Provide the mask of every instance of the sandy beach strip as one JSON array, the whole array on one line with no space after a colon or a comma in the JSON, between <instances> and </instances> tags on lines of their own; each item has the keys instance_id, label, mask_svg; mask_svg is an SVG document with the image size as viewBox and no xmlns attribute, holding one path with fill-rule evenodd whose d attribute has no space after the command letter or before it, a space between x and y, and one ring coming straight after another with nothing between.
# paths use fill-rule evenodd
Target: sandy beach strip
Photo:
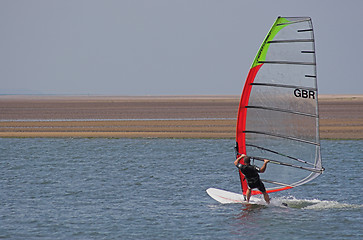
<instances>
[{"instance_id":1,"label":"sandy beach strip","mask_svg":"<svg viewBox=\"0 0 363 240\"><path fill-rule=\"evenodd\" d=\"M0 137L102 137L123 138L121 137L138 138L142 137L149 138L159 137L162 138L228 138L235 132L234 126L235 120L206 120L130 120L108 121L103 120L97 121L9 121L0 122Z\"/></svg>"},{"instance_id":2,"label":"sandy beach strip","mask_svg":"<svg viewBox=\"0 0 363 240\"><path fill-rule=\"evenodd\" d=\"M0 96L0 137L69 137L138 138L235 138L236 115L239 102L239 96L172 96L150 97L88 96L5 96ZM322 139L363 139L363 95L320 95L319 99L320 121L320 134Z\"/></svg>"}]
</instances>

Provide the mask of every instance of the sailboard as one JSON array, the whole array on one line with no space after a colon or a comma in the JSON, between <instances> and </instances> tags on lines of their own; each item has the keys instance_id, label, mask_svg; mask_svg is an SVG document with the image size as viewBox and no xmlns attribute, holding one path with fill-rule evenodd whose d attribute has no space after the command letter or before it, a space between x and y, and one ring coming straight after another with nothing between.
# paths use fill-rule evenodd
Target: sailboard
<instances>
[{"instance_id":1,"label":"sailboard","mask_svg":"<svg viewBox=\"0 0 363 240\"><path fill-rule=\"evenodd\" d=\"M324 170L321 159L319 131L318 96L315 45L313 26L310 17L278 17L265 38L253 62L246 79L242 93L238 110L236 129L236 144L235 149L237 157L244 153L252 158L252 164L262 165L264 159L270 160L266 172L261 175L261 179L264 183L268 193L286 190L308 183L320 175ZM242 194L245 195L247 190L247 182L239 169ZM262 194L259 190L252 190L252 195Z\"/></svg>"},{"instance_id":2,"label":"sailboard","mask_svg":"<svg viewBox=\"0 0 363 240\"><path fill-rule=\"evenodd\" d=\"M236 193L220 189L214 188L208 188L206 191L210 197L211 197L215 200L223 204L242 203L240 204L249 205L255 205L266 206L266 202L262 199L253 196L251 197L249 202L246 201L244 196L240 193ZM287 207L289 205L285 202L279 201L275 201L270 203L274 205L274 206Z\"/></svg>"},{"instance_id":3,"label":"sailboard","mask_svg":"<svg viewBox=\"0 0 363 240\"><path fill-rule=\"evenodd\" d=\"M210 196L217 201L224 204L234 203L251 204L261 204L261 201L252 197L250 200L250 202L247 202L242 194L240 194L224 190L213 188L209 188L206 190L209 196Z\"/></svg>"}]
</instances>

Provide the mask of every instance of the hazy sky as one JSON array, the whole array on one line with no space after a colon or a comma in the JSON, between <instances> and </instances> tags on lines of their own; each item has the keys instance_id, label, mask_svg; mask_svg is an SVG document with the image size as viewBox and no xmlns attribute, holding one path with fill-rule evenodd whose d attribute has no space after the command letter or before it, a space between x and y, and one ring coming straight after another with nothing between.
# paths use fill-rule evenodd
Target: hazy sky
<instances>
[{"instance_id":1,"label":"hazy sky","mask_svg":"<svg viewBox=\"0 0 363 240\"><path fill-rule=\"evenodd\" d=\"M143 95L228 94L239 95L250 67L260 45L277 16L312 16L315 33L318 70L318 84L320 94L363 94L363 47L363 0L304 0L300 1L288 0L255 0L114 0L97 1L91 0L31 0L0 0L0 93L84 94L117 95Z\"/></svg>"}]
</instances>

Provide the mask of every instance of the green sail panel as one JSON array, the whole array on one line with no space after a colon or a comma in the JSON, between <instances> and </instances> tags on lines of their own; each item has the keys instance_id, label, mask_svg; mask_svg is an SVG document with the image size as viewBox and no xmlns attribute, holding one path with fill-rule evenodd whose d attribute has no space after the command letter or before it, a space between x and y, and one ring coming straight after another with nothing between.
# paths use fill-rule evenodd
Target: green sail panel
<instances>
[{"instance_id":1,"label":"green sail panel","mask_svg":"<svg viewBox=\"0 0 363 240\"><path fill-rule=\"evenodd\" d=\"M286 19L281 17L279 17L275 22L270 31L266 37L259 50L253 63L251 68L252 68L262 63L258 63L261 61L265 61L269 46L270 45L269 42L273 40L276 35L283 27L288 26L284 23L286 23L290 22Z\"/></svg>"}]
</instances>

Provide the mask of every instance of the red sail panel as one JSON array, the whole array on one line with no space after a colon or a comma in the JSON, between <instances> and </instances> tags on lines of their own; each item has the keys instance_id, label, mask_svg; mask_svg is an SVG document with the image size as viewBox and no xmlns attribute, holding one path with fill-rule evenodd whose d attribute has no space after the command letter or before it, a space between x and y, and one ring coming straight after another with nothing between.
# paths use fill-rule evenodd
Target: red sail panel
<instances>
[{"instance_id":1,"label":"red sail panel","mask_svg":"<svg viewBox=\"0 0 363 240\"><path fill-rule=\"evenodd\" d=\"M245 137L245 133L244 133L246 125L247 108L246 107L248 104L252 86L251 84L253 83L256 75L263 64L261 64L251 68L247 77L241 97L241 98L238 111L236 131L236 151L239 153L236 155L245 154L246 154ZM241 184L243 195L245 195L247 190L247 183L244 176L240 170L239 171L239 172ZM244 164L242 159L240 163Z\"/></svg>"},{"instance_id":2,"label":"red sail panel","mask_svg":"<svg viewBox=\"0 0 363 240\"><path fill-rule=\"evenodd\" d=\"M294 188L292 187L286 186L288 187L284 187L276 189L267 190L266 192L269 193L281 191L286 190ZM261 194L261 192L256 190L252 190L251 193L251 195L256 195Z\"/></svg>"}]
</instances>

